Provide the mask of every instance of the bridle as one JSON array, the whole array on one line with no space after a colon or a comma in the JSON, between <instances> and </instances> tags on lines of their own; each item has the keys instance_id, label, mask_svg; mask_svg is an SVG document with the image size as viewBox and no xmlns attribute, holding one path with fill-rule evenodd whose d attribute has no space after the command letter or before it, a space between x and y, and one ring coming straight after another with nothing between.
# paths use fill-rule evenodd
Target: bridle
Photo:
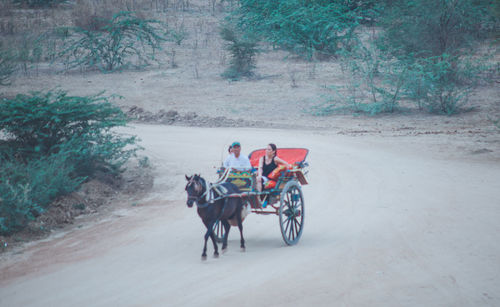
<instances>
[{"instance_id":1,"label":"bridle","mask_svg":"<svg viewBox=\"0 0 500 307\"><path fill-rule=\"evenodd\" d=\"M210 203L211 202L205 201L205 203L201 203L200 200L205 199L206 201L206 196L208 192L205 181L202 178L196 179L194 175L189 181L187 185L186 186L186 191L189 186L190 186L194 184L195 185L194 190L198 193L203 192L201 191L206 190L202 193L197 195L189 195L188 193L188 200L193 200L196 204L198 208L203 208L207 207Z\"/></svg>"},{"instance_id":2,"label":"bridle","mask_svg":"<svg viewBox=\"0 0 500 307\"><path fill-rule=\"evenodd\" d=\"M205 208L212 204L221 199L227 199L227 194L228 190L221 184L211 184L211 182L207 188L207 184L205 180L199 176L194 175L194 176L190 178L186 186L186 191L191 185L195 185L194 189L199 195L188 195L188 200L193 200L196 204L198 208Z\"/></svg>"},{"instance_id":3,"label":"bridle","mask_svg":"<svg viewBox=\"0 0 500 307\"><path fill-rule=\"evenodd\" d=\"M207 208L209 206L213 204L220 199L224 199L221 211L216 221L217 224L223 215L225 210L228 199L225 195L227 191L222 185L215 185L209 184L209 188L207 188L207 185L204 179L199 176L194 176L188 179L188 183L186 186L186 191L191 185L195 185L194 190L199 193L203 191L202 195L188 195L188 201L193 200L196 204L199 209ZM215 197L215 193L219 193L218 197ZM200 203L200 200L204 200L204 203ZM208 200L206 199L208 194Z\"/></svg>"}]
</instances>

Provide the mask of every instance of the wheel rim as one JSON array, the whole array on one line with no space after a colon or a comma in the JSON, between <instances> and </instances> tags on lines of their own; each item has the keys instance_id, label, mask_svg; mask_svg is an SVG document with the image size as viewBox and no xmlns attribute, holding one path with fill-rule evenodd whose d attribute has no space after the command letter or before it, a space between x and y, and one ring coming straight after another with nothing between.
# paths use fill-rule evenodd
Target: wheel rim
<instances>
[{"instance_id":1,"label":"wheel rim","mask_svg":"<svg viewBox=\"0 0 500 307\"><path fill-rule=\"evenodd\" d=\"M289 245L293 245L297 243L301 236L304 222L304 205L302 193L300 186L296 183L292 182L289 186L287 185L282 193L280 209L279 210L281 232L284 240Z\"/></svg>"}]
</instances>

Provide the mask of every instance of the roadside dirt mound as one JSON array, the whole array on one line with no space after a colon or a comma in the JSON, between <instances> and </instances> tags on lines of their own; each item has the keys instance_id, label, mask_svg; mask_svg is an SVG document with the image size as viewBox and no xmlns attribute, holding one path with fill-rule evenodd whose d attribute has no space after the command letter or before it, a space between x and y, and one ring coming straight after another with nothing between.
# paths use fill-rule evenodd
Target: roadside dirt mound
<instances>
[{"instance_id":1,"label":"roadside dirt mound","mask_svg":"<svg viewBox=\"0 0 500 307\"><path fill-rule=\"evenodd\" d=\"M266 124L261 121L255 121L240 119L242 118L233 119L222 116L213 117L200 115L195 112L191 112L181 113L175 110L171 110L167 111L162 109L155 113L143 109L143 108L137 106L133 106L126 110L125 112L130 119L135 122L143 123L171 125L201 127L243 127L263 126Z\"/></svg>"},{"instance_id":2,"label":"roadside dirt mound","mask_svg":"<svg viewBox=\"0 0 500 307\"><path fill-rule=\"evenodd\" d=\"M105 173L98 173L93 178L86 182L76 191L61 197L54 201L47 210L28 225L25 230L10 236L0 236L0 253L6 251L23 243L29 242L46 237L53 231L64 227L73 224L76 218L80 216L95 214L103 210L108 205L123 197L140 197L149 192L153 185L153 176L149 167L142 167L138 164L130 163L125 172L117 176Z\"/></svg>"}]
</instances>

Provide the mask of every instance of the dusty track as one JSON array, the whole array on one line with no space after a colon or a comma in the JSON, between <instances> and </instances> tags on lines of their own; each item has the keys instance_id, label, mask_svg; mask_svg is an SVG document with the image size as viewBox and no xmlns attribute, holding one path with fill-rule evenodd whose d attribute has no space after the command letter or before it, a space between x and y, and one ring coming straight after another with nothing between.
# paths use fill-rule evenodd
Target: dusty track
<instances>
[{"instance_id":1,"label":"dusty track","mask_svg":"<svg viewBox=\"0 0 500 307\"><path fill-rule=\"evenodd\" d=\"M65 232L2 257L0 264L0 306L338 306L500 306L500 247L497 243L500 230L499 162L482 162L473 155L458 155L441 146L439 137L428 136L424 139L368 136L351 137L313 131L246 129L208 129L138 125L131 133L138 134L155 168L156 179L153 191L138 204L122 203L114 213L105 219L79 225ZM304 187L306 210L304 233L298 246L286 247L281 237L277 217L250 215L244 223L247 251L239 252L238 232L232 228L228 251L218 259L200 261L203 227L194 210L185 207L184 174L200 173L210 180L214 180L215 167L219 165L227 144L235 139L242 141L244 153L273 141L281 147L302 146L310 149L310 185Z\"/></svg>"}]
</instances>

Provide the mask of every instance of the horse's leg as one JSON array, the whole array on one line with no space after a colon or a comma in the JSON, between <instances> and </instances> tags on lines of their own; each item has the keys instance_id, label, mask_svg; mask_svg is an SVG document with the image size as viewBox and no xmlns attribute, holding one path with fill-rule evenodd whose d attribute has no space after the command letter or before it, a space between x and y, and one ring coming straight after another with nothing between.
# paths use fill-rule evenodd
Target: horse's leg
<instances>
[{"instance_id":1,"label":"horse's leg","mask_svg":"<svg viewBox=\"0 0 500 307\"><path fill-rule=\"evenodd\" d=\"M221 221L225 230L223 238L222 252L225 252L227 248L227 243L229 231L231 226L227 220L223 220Z\"/></svg>"},{"instance_id":2,"label":"horse's leg","mask_svg":"<svg viewBox=\"0 0 500 307\"><path fill-rule=\"evenodd\" d=\"M211 230L210 237L213 243L214 247L214 258L218 258L219 256L218 250L218 246L216 240L215 234Z\"/></svg>"},{"instance_id":3,"label":"horse's leg","mask_svg":"<svg viewBox=\"0 0 500 307\"><path fill-rule=\"evenodd\" d=\"M237 223L240 233L240 245L241 251L245 251L245 241L243 237L243 230L241 213L242 209L242 202L240 202L239 206L238 204L237 214L236 212Z\"/></svg>"},{"instance_id":4,"label":"horse's leg","mask_svg":"<svg viewBox=\"0 0 500 307\"><path fill-rule=\"evenodd\" d=\"M206 253L207 249L207 245L208 237L210 236L209 231L208 229L206 233L204 236L204 245L202 255L202 260L206 260L207 259L207 255Z\"/></svg>"},{"instance_id":5,"label":"horse's leg","mask_svg":"<svg viewBox=\"0 0 500 307\"><path fill-rule=\"evenodd\" d=\"M209 222L203 221L207 229L207 230L204 236L204 244L202 256L202 260L206 260L207 258L207 253L206 255L207 247L207 242L209 237L211 238L214 243L214 246L217 253L217 247L215 244L215 242L213 236L213 230L212 230L214 223L213 221Z\"/></svg>"}]
</instances>

